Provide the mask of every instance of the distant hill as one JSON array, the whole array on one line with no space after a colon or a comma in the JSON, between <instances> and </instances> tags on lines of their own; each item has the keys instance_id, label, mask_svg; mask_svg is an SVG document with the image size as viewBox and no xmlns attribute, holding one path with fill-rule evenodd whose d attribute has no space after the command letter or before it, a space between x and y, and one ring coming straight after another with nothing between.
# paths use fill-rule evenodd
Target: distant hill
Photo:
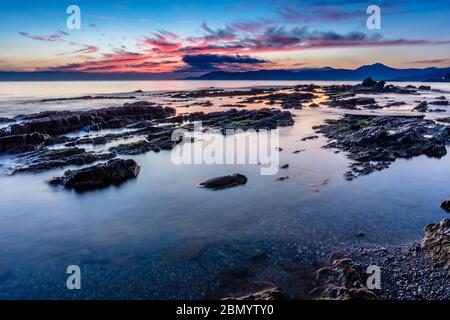
<instances>
[{"instance_id":1,"label":"distant hill","mask_svg":"<svg viewBox=\"0 0 450 320\"><path fill-rule=\"evenodd\" d=\"M95 73L73 72L10 72L0 71L0 81L76 81L147 80L173 80L177 79L190 80L312 80L325 80L360 81L371 76L374 80L401 81L413 81L450 82L450 67L446 68L437 68L433 67L421 69L417 68L399 69L389 67L380 63L362 66L354 70L348 69L337 69L329 67L321 68L307 68L295 70L264 70L241 72L233 72L217 71L209 73L196 77L185 78L187 74L175 73L156 74L146 73Z\"/></svg>"},{"instance_id":2,"label":"distant hill","mask_svg":"<svg viewBox=\"0 0 450 320\"><path fill-rule=\"evenodd\" d=\"M405 81L449 81L450 67L446 68L437 68L433 67L421 69L417 68L401 69L392 68L379 63L362 66L354 70L348 69L320 68L292 70L264 70L241 72L232 72L216 71L197 77L185 78L188 80L335 80L360 81L368 77L371 77L376 80Z\"/></svg>"}]
</instances>

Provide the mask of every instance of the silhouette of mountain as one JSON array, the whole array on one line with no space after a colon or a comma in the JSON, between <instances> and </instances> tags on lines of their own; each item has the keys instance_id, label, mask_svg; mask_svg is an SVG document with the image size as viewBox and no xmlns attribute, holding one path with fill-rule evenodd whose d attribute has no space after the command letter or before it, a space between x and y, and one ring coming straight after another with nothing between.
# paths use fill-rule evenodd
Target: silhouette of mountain
<instances>
[{"instance_id":1,"label":"silhouette of mountain","mask_svg":"<svg viewBox=\"0 0 450 320\"><path fill-rule=\"evenodd\" d=\"M401 69L394 68L378 63L370 65L365 65L353 70L349 69L337 69L329 67L319 68L307 68L292 70L265 70L236 72L216 71L196 77L184 78L189 74L183 73L158 74L144 73L95 73L73 72L14 72L0 71L0 81L89 81L96 80L100 81L113 80L171 80L175 79L194 80L312 80L331 80L354 81L361 81L368 77L372 77L374 80L401 81L423 81L450 82L450 67L444 68L431 67L422 69L417 68Z\"/></svg>"},{"instance_id":2,"label":"silhouette of mountain","mask_svg":"<svg viewBox=\"0 0 450 320\"><path fill-rule=\"evenodd\" d=\"M450 67L446 68L437 68L433 67L421 69L417 68L400 69L389 67L380 63L362 66L354 70L346 69L323 68L291 70L264 70L241 72L234 72L216 71L197 77L191 77L186 79L191 80L352 80L359 81L371 76L374 80L420 81L449 81L446 76L450 75Z\"/></svg>"}]
</instances>

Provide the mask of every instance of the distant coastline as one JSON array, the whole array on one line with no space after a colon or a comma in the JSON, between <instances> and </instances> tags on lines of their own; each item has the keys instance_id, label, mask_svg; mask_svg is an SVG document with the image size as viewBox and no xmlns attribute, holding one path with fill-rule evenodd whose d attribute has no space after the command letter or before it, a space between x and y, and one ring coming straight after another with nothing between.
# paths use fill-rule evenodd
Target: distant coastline
<instances>
[{"instance_id":1,"label":"distant coastline","mask_svg":"<svg viewBox=\"0 0 450 320\"><path fill-rule=\"evenodd\" d=\"M356 69L337 69L328 67L322 68L308 68L293 70L264 70L237 72L216 71L196 76L185 77L187 75L174 73L168 74L134 73L98 73L76 72L53 72L49 71L39 72L24 72L0 71L0 81L104 81L117 81L132 80L137 81L160 80L231 80L235 81L240 80L244 81L255 80L281 81L285 80L290 81L361 81L370 76L375 80L396 81L435 82L450 82L450 67L442 68L431 67L425 68L415 68L401 69L389 67L379 63L360 67Z\"/></svg>"}]
</instances>

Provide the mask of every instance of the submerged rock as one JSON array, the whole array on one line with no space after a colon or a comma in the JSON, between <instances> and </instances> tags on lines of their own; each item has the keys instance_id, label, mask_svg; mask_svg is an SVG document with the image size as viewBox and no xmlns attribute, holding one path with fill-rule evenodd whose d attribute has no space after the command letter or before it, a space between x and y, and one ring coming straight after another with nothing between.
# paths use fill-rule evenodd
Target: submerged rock
<instances>
[{"instance_id":1,"label":"submerged rock","mask_svg":"<svg viewBox=\"0 0 450 320\"><path fill-rule=\"evenodd\" d=\"M446 218L437 224L430 224L426 226L425 231L425 236L422 242L421 247L425 249L430 255L436 267L440 267L447 271L450 277L450 219Z\"/></svg>"},{"instance_id":2,"label":"submerged rock","mask_svg":"<svg viewBox=\"0 0 450 320\"><path fill-rule=\"evenodd\" d=\"M133 160L114 159L107 162L78 170L73 170L66 171L62 177L57 177L50 180L48 184L55 185L62 185L67 189L73 189L77 191L84 191L102 188L112 185L119 185L126 181L137 177L140 171L140 166Z\"/></svg>"},{"instance_id":3,"label":"submerged rock","mask_svg":"<svg viewBox=\"0 0 450 320\"><path fill-rule=\"evenodd\" d=\"M312 135L314 136L308 136L304 138L301 139L301 141L305 141L317 139L320 137L316 135Z\"/></svg>"},{"instance_id":4,"label":"submerged rock","mask_svg":"<svg viewBox=\"0 0 450 320\"><path fill-rule=\"evenodd\" d=\"M233 175L224 176L213 178L204 182L200 183L199 186L204 188L217 190L224 189L246 184L248 180L246 176L239 174L231 174Z\"/></svg>"}]
</instances>

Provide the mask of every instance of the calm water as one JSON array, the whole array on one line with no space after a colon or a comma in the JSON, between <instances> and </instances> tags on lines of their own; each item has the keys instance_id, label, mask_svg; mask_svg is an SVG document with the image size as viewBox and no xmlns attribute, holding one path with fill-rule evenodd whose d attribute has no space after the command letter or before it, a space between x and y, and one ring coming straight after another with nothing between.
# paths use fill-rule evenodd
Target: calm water
<instances>
[{"instance_id":1,"label":"calm water","mask_svg":"<svg viewBox=\"0 0 450 320\"><path fill-rule=\"evenodd\" d=\"M314 248L320 257L339 246L372 243L386 245L421 239L426 224L438 221L447 216L439 207L440 202L449 197L448 176L450 169L449 156L439 160L423 157L396 161L389 169L348 182L341 178L349 163L344 154L321 148L326 142L324 137L303 143L300 139L313 133L312 127L323 123L325 119L338 117L340 112L322 107L295 111L295 126L280 129L281 162L290 164L289 169L281 171L277 176L260 176L258 166L245 165L225 166L191 165L176 165L171 162L171 152L151 153L133 157L142 167L140 177L121 186L82 194L49 187L44 181L63 172L59 169L42 173L0 177L0 298L20 297L31 298L102 298L106 297L183 298L199 298L204 287L202 275L215 272L224 266L215 260L209 247L231 245L244 250L264 250L279 243L295 244ZM163 81L158 82L0 83L0 116L54 109L90 108L102 105L98 100L39 104L40 99L48 98L132 92L139 89L146 91L181 90L209 87L237 87L291 85L299 82L191 82ZM243 173L250 179L246 186L215 192L198 189L196 184L211 177L235 172ZM71 264L79 264L85 271L86 288L76 296L65 291L66 267ZM430 84L435 88L450 90L449 84ZM202 257L207 261L200 267L191 259ZM419 97L402 97L412 106ZM279 182L276 177L290 175L290 180ZM368 235L361 239L354 236L361 230ZM121 105L125 101L107 101L108 105ZM381 112L400 113L405 109L399 108ZM0 160L6 167L9 159L4 155ZM307 149L299 154L292 154L298 149ZM179 112L189 111L180 107Z\"/></svg>"}]
</instances>

